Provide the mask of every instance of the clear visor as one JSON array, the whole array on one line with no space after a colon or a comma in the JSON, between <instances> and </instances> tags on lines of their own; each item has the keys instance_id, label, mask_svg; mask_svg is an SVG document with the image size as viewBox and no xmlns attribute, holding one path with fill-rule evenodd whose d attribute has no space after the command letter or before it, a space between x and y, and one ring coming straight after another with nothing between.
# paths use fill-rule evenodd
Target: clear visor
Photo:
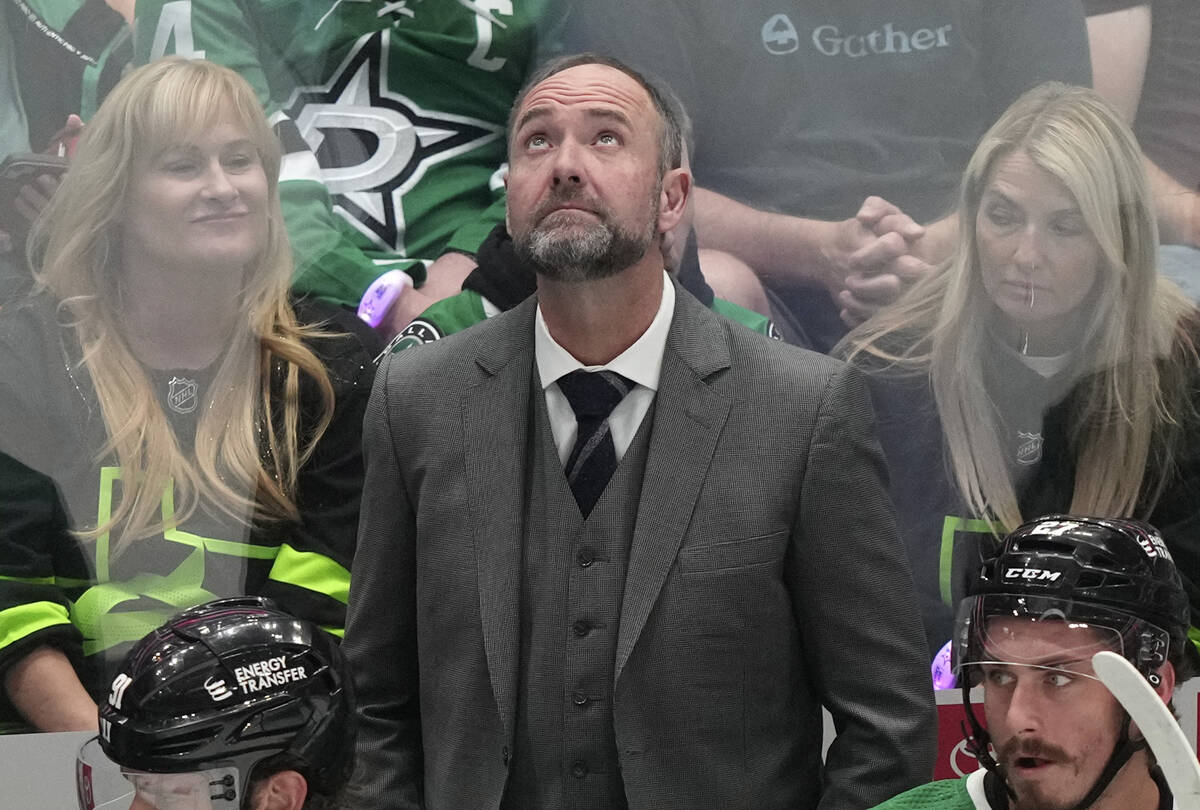
<instances>
[{"instance_id":1,"label":"clear visor","mask_svg":"<svg viewBox=\"0 0 1200 810\"><path fill-rule=\"evenodd\" d=\"M1021 666L1076 676L1094 677L1090 658L1099 651L1112 651L1127 658L1136 651L1127 648L1129 642L1137 639L1139 633L1150 626L1134 617L1089 605L1083 605L1059 598L998 594L965 599L959 613L955 647L956 670L977 684L980 666L993 665Z\"/></svg>"},{"instance_id":2,"label":"clear visor","mask_svg":"<svg viewBox=\"0 0 1200 810\"><path fill-rule=\"evenodd\" d=\"M84 744L77 755L76 778L80 810L239 810L239 770L232 765L199 771L165 774L145 772L119 766L107 758L96 736Z\"/></svg>"}]
</instances>

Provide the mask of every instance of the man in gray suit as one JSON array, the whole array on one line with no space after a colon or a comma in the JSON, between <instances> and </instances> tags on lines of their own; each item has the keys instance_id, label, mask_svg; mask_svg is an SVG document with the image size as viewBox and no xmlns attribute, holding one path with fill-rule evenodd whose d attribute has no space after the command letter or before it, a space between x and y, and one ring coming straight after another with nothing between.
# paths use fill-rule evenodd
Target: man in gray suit
<instances>
[{"instance_id":1,"label":"man in gray suit","mask_svg":"<svg viewBox=\"0 0 1200 810\"><path fill-rule=\"evenodd\" d=\"M508 225L520 253L538 272L537 296L464 332L390 357L379 372L365 427L367 473L345 648L356 670L361 721L360 768L350 803L361 808L640 808L646 810L864 808L930 778L935 742L932 699L911 580L889 508L865 385L851 370L834 360L773 342L710 313L664 273L659 241L682 215L692 179L680 165L679 124L655 87L621 64L584 55L560 60L535 75L515 103L509 129ZM838 734L821 765L822 704L832 712Z\"/></svg>"}]
</instances>

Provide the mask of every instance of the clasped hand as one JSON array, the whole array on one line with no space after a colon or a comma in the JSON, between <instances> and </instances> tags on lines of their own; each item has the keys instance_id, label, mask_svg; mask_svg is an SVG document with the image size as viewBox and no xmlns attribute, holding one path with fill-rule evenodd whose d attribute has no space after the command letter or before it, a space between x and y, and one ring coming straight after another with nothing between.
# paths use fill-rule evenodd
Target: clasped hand
<instances>
[{"instance_id":1,"label":"clasped hand","mask_svg":"<svg viewBox=\"0 0 1200 810\"><path fill-rule=\"evenodd\" d=\"M823 250L827 265L826 285L838 306L841 319L851 328L863 322L880 309L896 300L911 284L931 270L933 261L925 249L928 229L915 221L897 206L878 196L869 196L854 217L834 223L833 237Z\"/></svg>"}]
</instances>

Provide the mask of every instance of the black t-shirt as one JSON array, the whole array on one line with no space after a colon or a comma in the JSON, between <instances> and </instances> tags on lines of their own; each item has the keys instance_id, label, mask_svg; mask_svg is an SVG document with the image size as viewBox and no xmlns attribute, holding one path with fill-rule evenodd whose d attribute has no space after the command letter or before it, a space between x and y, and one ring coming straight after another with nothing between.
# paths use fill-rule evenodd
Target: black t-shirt
<instances>
[{"instance_id":1,"label":"black t-shirt","mask_svg":"<svg viewBox=\"0 0 1200 810\"><path fill-rule=\"evenodd\" d=\"M647 0L637 3L590 0L575 4L561 31L548 35L551 49L567 52L590 50L611 54L666 81L677 92L694 120L696 147L692 162L697 184L758 208L817 219L840 220L853 216L867 196L880 195L923 223L951 211L961 174L982 133L1024 91L1048 79L1091 85L1091 75L1083 13L1078 0L806 0L782 5L772 0ZM825 290L785 290L785 301L818 348L826 351L845 331Z\"/></svg>"},{"instance_id":2,"label":"black t-shirt","mask_svg":"<svg viewBox=\"0 0 1200 810\"><path fill-rule=\"evenodd\" d=\"M588 48L620 57L667 81L680 96L694 120L696 146L693 163L698 183L756 206L814 218L841 219L853 215L867 195L880 194L923 221L948 213L958 180L979 136L1021 92L1049 78L1090 85L1090 64L1079 0L897 0L885 3L860 0L812 0L781 5L770 0L650 0L634 4L603 0L577 3L553 46L567 51Z\"/></svg>"}]
</instances>

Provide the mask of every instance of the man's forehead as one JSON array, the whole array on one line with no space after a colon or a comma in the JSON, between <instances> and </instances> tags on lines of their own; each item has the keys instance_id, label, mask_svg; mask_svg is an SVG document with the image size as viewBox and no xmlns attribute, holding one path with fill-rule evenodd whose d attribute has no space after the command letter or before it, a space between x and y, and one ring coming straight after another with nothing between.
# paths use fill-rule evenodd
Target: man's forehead
<instances>
[{"instance_id":1,"label":"man's forehead","mask_svg":"<svg viewBox=\"0 0 1200 810\"><path fill-rule=\"evenodd\" d=\"M985 655L994 660L1035 663L1045 662L1063 658L1088 658L1097 651L1112 648L1114 640L1112 632L1106 628L1056 619L1050 620L1036 620L1029 618L992 617L986 622Z\"/></svg>"},{"instance_id":2,"label":"man's forehead","mask_svg":"<svg viewBox=\"0 0 1200 810\"><path fill-rule=\"evenodd\" d=\"M606 65L586 64L566 69L549 77L530 90L518 111L517 121L525 120L531 111L550 110L559 107L584 107L590 110L605 111L621 114L631 122L642 120L653 114L653 105L648 93L635 79L622 71Z\"/></svg>"}]
</instances>

